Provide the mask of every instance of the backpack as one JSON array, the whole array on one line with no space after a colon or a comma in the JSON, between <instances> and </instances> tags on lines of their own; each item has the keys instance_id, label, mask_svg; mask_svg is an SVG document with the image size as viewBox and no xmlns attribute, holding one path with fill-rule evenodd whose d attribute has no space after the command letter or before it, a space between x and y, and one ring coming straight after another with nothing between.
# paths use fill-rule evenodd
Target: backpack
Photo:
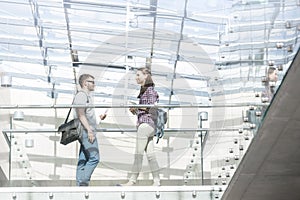
<instances>
[{"instance_id":1,"label":"backpack","mask_svg":"<svg viewBox=\"0 0 300 200\"><path fill-rule=\"evenodd\" d=\"M155 143L158 143L160 138L162 138L164 135L164 127L167 121L167 112L162 109L156 108L152 108L152 113L151 111L152 116L155 126L155 132L154 134L157 138L157 142Z\"/></svg>"}]
</instances>

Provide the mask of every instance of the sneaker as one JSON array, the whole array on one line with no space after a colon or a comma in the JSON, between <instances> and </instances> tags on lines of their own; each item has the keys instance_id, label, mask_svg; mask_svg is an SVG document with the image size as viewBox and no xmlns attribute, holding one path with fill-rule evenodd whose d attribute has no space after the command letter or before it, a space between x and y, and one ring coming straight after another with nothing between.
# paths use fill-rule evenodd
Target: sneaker
<instances>
[{"instance_id":1,"label":"sneaker","mask_svg":"<svg viewBox=\"0 0 300 200\"><path fill-rule=\"evenodd\" d=\"M135 182L133 181L128 181L127 183L121 184L119 185L122 186L131 186L135 185Z\"/></svg>"}]
</instances>

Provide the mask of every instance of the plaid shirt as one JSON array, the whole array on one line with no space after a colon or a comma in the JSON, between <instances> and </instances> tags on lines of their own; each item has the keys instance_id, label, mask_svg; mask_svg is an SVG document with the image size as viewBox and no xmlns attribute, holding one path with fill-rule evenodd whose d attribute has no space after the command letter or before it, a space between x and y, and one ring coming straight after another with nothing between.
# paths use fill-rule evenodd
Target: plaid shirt
<instances>
[{"instance_id":1,"label":"plaid shirt","mask_svg":"<svg viewBox=\"0 0 300 200\"><path fill-rule=\"evenodd\" d=\"M158 93L153 89L155 88L151 86L146 89L146 90L140 98L139 100L139 104L146 105L151 104L149 105L156 103L154 102L158 102L159 98L159 97ZM154 122L152 118L150 113L148 111L142 110L139 109L138 112L137 116L138 116L137 124L137 128L140 124L145 123L147 123L154 128L155 128Z\"/></svg>"}]
</instances>

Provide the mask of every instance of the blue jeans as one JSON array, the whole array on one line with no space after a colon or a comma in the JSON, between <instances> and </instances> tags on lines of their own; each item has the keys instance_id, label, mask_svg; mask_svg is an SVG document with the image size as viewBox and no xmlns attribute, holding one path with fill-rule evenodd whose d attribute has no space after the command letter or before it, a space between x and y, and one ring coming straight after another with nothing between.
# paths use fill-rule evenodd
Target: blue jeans
<instances>
[{"instance_id":1,"label":"blue jeans","mask_svg":"<svg viewBox=\"0 0 300 200\"><path fill-rule=\"evenodd\" d=\"M79 153L79 158L77 166L76 178L77 186L88 186L90 181L91 176L93 172L100 160L99 155L99 149L98 145L97 138L94 139L96 140L92 143L89 142L87 133L84 129Z\"/></svg>"}]
</instances>

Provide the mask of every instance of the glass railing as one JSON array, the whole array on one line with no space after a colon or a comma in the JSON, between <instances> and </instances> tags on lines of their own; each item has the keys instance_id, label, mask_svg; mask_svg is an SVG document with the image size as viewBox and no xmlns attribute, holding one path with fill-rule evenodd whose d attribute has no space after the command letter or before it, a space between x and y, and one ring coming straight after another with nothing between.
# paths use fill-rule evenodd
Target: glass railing
<instances>
[{"instance_id":1,"label":"glass railing","mask_svg":"<svg viewBox=\"0 0 300 200\"><path fill-rule=\"evenodd\" d=\"M256 108L250 107L251 116L246 120L242 114L250 106L241 104L233 104L231 105L208 106L198 105L182 105L170 106L168 122L166 126L164 135L155 146L156 154L161 170L162 183L166 185L227 185L245 152L259 125L261 115L254 115ZM50 113L52 109L60 110L56 113L61 113L62 117L46 121L40 118L44 123L39 123L38 116L34 116L38 109L42 114L46 108L34 109L24 106L23 110L26 115L23 121L17 120L12 120L10 125L5 126L13 128L2 129L3 133L11 136L11 162L9 163L11 186L18 184L22 181L27 185L44 186L47 181L51 184L75 186L75 174L78 156L79 143L75 142L66 146L59 143L60 135L55 127L63 121L63 115L67 112L67 108L58 109L51 106L47 108ZM101 162L94 172L92 178L94 186L101 185L112 186L124 181L128 178L133 160L136 130L135 125L135 116L131 116L126 112L127 108L111 108L113 113L121 113L117 116L111 114L98 126L98 139L100 150ZM151 174L145 159L142 172L139 179L141 185L147 185L151 179ZM207 116L207 120L201 117L204 112ZM230 113L224 118L225 113Z\"/></svg>"}]
</instances>

